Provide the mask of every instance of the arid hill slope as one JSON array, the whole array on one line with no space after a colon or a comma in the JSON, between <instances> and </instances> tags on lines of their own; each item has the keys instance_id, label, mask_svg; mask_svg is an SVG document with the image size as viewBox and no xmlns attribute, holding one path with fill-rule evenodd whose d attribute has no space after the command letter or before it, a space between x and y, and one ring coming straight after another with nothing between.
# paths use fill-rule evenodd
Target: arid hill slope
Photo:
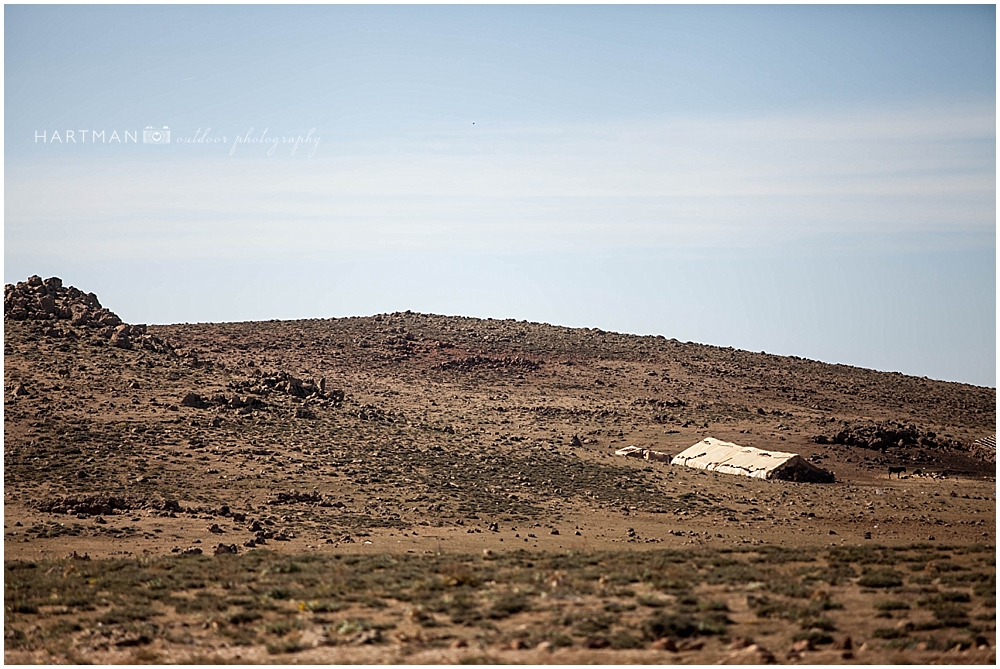
<instances>
[{"instance_id":1,"label":"arid hill slope","mask_svg":"<svg viewBox=\"0 0 1000 669\"><path fill-rule=\"evenodd\" d=\"M5 659L9 662L289 661L326 662L598 662L735 661L993 662L995 634L995 466L967 447L973 440L995 432L995 390L664 339L529 323L403 313L354 318L160 326L125 325L90 294L35 277L5 290ZM675 454L706 436L802 455L837 475L829 485L757 480L614 456L628 444ZM888 466L907 468L889 479Z\"/></svg>"},{"instance_id":2,"label":"arid hill slope","mask_svg":"<svg viewBox=\"0 0 1000 669\"><path fill-rule=\"evenodd\" d=\"M83 300L94 314L97 297L38 280L8 288L5 330L7 501L55 509L83 509L97 497L120 496L162 509L162 500L211 511L226 506L248 516L278 494L314 492L358 513L320 514L313 520L325 541L353 527L403 527L430 512L445 523L476 514L550 520L551 504L657 511L699 505L725 516L727 507L697 491L671 496L660 479L687 474L636 465L610 455L617 447L636 445L676 453L707 435L764 448L797 452L833 471L841 482L877 480L891 464L931 472L993 477L994 466L970 455L965 445L994 429L995 390L671 340L531 323L400 313L355 318L145 327L123 324L105 308L96 320L68 302ZM32 310L25 291L45 292L47 283L65 302ZM293 535L299 519L290 515L286 534ZM737 481L721 478L730 491Z\"/></svg>"}]
</instances>

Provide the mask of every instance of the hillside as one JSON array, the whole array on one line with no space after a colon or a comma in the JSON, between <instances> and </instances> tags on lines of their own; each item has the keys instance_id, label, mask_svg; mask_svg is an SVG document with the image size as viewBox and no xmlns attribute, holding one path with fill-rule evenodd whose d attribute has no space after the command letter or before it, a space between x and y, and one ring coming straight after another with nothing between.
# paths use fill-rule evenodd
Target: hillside
<instances>
[{"instance_id":1,"label":"hillside","mask_svg":"<svg viewBox=\"0 0 1000 669\"><path fill-rule=\"evenodd\" d=\"M751 547L810 552L829 546L906 546L929 541L958 546L992 546L995 539L995 467L968 446L996 429L996 390L674 340L523 322L405 313L358 318L157 326L126 325L91 294L35 278L5 290L5 560L62 559L73 552L102 560L145 555L176 559L221 545L247 559L253 555L464 555L642 550L744 551ZM836 474L836 484L805 484L742 479L614 456L614 450L629 445L676 453L708 436L766 449L796 452ZM888 466L906 466L907 476L888 480ZM129 661L130 656L97 656L102 661Z\"/></svg>"}]
</instances>

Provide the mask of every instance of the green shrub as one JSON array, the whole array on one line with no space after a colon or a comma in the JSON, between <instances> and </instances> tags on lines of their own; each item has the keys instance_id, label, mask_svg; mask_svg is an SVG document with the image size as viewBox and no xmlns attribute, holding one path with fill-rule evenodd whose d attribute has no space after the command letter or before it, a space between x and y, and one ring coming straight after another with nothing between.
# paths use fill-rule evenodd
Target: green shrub
<instances>
[{"instance_id":1,"label":"green shrub","mask_svg":"<svg viewBox=\"0 0 1000 669\"><path fill-rule=\"evenodd\" d=\"M899 560L898 556L879 545L872 546L843 546L830 548L827 559L831 562L866 564L896 564Z\"/></svg>"},{"instance_id":2,"label":"green shrub","mask_svg":"<svg viewBox=\"0 0 1000 669\"><path fill-rule=\"evenodd\" d=\"M602 632L607 631L616 620L617 617L605 614L593 613L579 619L572 632L579 636L592 636Z\"/></svg>"},{"instance_id":3,"label":"green shrub","mask_svg":"<svg viewBox=\"0 0 1000 669\"><path fill-rule=\"evenodd\" d=\"M935 608L933 612L936 619L943 625L949 627L966 627L969 623L968 613L965 609L953 606L943 606Z\"/></svg>"},{"instance_id":4,"label":"green shrub","mask_svg":"<svg viewBox=\"0 0 1000 669\"><path fill-rule=\"evenodd\" d=\"M876 588L889 588L901 586L903 582L902 578L902 574L892 569L878 569L867 572L858 580L858 584L865 587Z\"/></svg>"},{"instance_id":5,"label":"green shrub","mask_svg":"<svg viewBox=\"0 0 1000 669\"><path fill-rule=\"evenodd\" d=\"M494 619L504 619L514 614L528 610L531 606L528 600L523 594L505 593L498 598L487 612L487 617Z\"/></svg>"},{"instance_id":6,"label":"green shrub","mask_svg":"<svg viewBox=\"0 0 1000 669\"><path fill-rule=\"evenodd\" d=\"M703 603L698 605L698 610L709 611L715 611L728 612L729 610L728 606L725 602L715 601L711 601L713 602Z\"/></svg>"},{"instance_id":7,"label":"green shrub","mask_svg":"<svg viewBox=\"0 0 1000 669\"><path fill-rule=\"evenodd\" d=\"M776 579L767 584L767 589L773 593L790 597L808 599L812 593L812 589L807 587L800 583L793 580Z\"/></svg>"},{"instance_id":8,"label":"green shrub","mask_svg":"<svg viewBox=\"0 0 1000 669\"><path fill-rule=\"evenodd\" d=\"M300 610L315 613L334 612L342 610L347 607L346 603L333 601L312 600L299 603Z\"/></svg>"},{"instance_id":9,"label":"green shrub","mask_svg":"<svg viewBox=\"0 0 1000 669\"><path fill-rule=\"evenodd\" d=\"M803 629L817 629L827 631L831 631L836 629L834 622L828 618L821 616L807 615L800 616L799 621L800 627Z\"/></svg>"},{"instance_id":10,"label":"green shrub","mask_svg":"<svg viewBox=\"0 0 1000 669\"><path fill-rule=\"evenodd\" d=\"M646 639L655 640L664 637L690 637L698 631L698 622L690 616L682 614L672 614L662 613L642 621L641 628Z\"/></svg>"},{"instance_id":11,"label":"green shrub","mask_svg":"<svg viewBox=\"0 0 1000 669\"><path fill-rule=\"evenodd\" d=\"M249 611L243 610L230 615L227 620L231 624L239 625L259 620L262 616L258 611Z\"/></svg>"},{"instance_id":12,"label":"green shrub","mask_svg":"<svg viewBox=\"0 0 1000 669\"><path fill-rule=\"evenodd\" d=\"M470 625L482 619L483 614L472 600L467 597L457 597L447 603L445 610L448 614L451 621L456 624Z\"/></svg>"},{"instance_id":13,"label":"green shrub","mask_svg":"<svg viewBox=\"0 0 1000 669\"><path fill-rule=\"evenodd\" d=\"M281 574L297 573L301 571L301 567L297 564L293 562L288 562L286 563L280 563L272 565L268 570L272 573Z\"/></svg>"},{"instance_id":14,"label":"green shrub","mask_svg":"<svg viewBox=\"0 0 1000 669\"><path fill-rule=\"evenodd\" d=\"M637 604L652 608L664 608L668 603L668 601L654 596L641 596L636 599Z\"/></svg>"},{"instance_id":15,"label":"green shrub","mask_svg":"<svg viewBox=\"0 0 1000 669\"><path fill-rule=\"evenodd\" d=\"M124 609L115 608L107 612L98 618L98 621L105 625L125 623L138 620L144 621L158 614L146 607L129 607Z\"/></svg>"},{"instance_id":16,"label":"green shrub","mask_svg":"<svg viewBox=\"0 0 1000 669\"><path fill-rule=\"evenodd\" d=\"M977 583L973 588L973 592L976 596L983 597L991 597L995 599L996 590L995 575L990 580Z\"/></svg>"},{"instance_id":17,"label":"green shrub","mask_svg":"<svg viewBox=\"0 0 1000 669\"><path fill-rule=\"evenodd\" d=\"M269 654L275 655L279 654L294 653L303 650L305 647L300 643L298 639L283 639L275 642L268 642L265 646Z\"/></svg>"},{"instance_id":18,"label":"green shrub","mask_svg":"<svg viewBox=\"0 0 1000 669\"><path fill-rule=\"evenodd\" d=\"M971 601L971 597L968 593L961 591L945 591L939 595L942 601L946 602L961 603L967 603Z\"/></svg>"},{"instance_id":19,"label":"green shrub","mask_svg":"<svg viewBox=\"0 0 1000 669\"><path fill-rule=\"evenodd\" d=\"M265 631L279 637L285 636L293 631L302 629L303 625L299 620L279 620L267 623L264 626Z\"/></svg>"},{"instance_id":20,"label":"green shrub","mask_svg":"<svg viewBox=\"0 0 1000 669\"><path fill-rule=\"evenodd\" d=\"M622 613L620 612L635 610L637 606L631 603L625 603L614 601L605 601L603 604L603 610L614 613Z\"/></svg>"},{"instance_id":21,"label":"green shrub","mask_svg":"<svg viewBox=\"0 0 1000 669\"><path fill-rule=\"evenodd\" d=\"M274 587L264 594L265 596L271 599L278 600L286 600L290 598L291 594L289 590L285 588L279 587Z\"/></svg>"},{"instance_id":22,"label":"green shrub","mask_svg":"<svg viewBox=\"0 0 1000 669\"><path fill-rule=\"evenodd\" d=\"M880 611L885 611L904 610L910 608L909 604L900 600L880 600L882 601L877 601L873 604L873 608Z\"/></svg>"},{"instance_id":23,"label":"green shrub","mask_svg":"<svg viewBox=\"0 0 1000 669\"><path fill-rule=\"evenodd\" d=\"M699 633L710 635L721 635L726 633L727 629L727 625L732 623L725 612L717 611L712 611L707 614L698 621L697 627Z\"/></svg>"},{"instance_id":24,"label":"green shrub","mask_svg":"<svg viewBox=\"0 0 1000 669\"><path fill-rule=\"evenodd\" d=\"M792 637L793 641L808 640L813 645L823 645L833 643L834 640L832 636L824 631L811 630L797 633Z\"/></svg>"},{"instance_id":25,"label":"green shrub","mask_svg":"<svg viewBox=\"0 0 1000 669\"><path fill-rule=\"evenodd\" d=\"M611 648L616 649L631 649L642 648L644 644L642 639L624 631L621 631L611 635L608 639Z\"/></svg>"}]
</instances>

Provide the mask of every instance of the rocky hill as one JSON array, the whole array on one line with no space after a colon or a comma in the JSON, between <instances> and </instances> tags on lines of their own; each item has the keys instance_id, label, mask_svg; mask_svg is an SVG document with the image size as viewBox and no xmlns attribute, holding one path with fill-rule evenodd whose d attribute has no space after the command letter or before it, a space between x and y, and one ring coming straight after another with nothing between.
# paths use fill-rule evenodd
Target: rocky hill
<instances>
[{"instance_id":1,"label":"rocky hill","mask_svg":"<svg viewBox=\"0 0 1000 669\"><path fill-rule=\"evenodd\" d=\"M181 662L264 660L296 651L309 661L371 662L434 661L543 661L560 647L567 662L663 662L666 657L697 658L697 662L776 660L766 647L791 646L784 661L812 657L827 662L852 658L851 639L869 639L867 662L899 661L897 639L925 649L904 657L930 663L938 647L976 648L977 658L991 658L989 592L995 585L995 465L976 440L995 433L995 390L774 355L588 329L404 312L357 318L156 326L124 324L91 294L36 277L5 289L5 536L7 661ZM765 449L795 452L837 475L835 484L762 481L613 455L626 445L675 454L708 436ZM872 635L877 590L890 587L907 611L946 596L940 616ZM915 575L885 567L901 560L925 566ZM939 572L951 589L936 595Z\"/></svg>"}]
</instances>

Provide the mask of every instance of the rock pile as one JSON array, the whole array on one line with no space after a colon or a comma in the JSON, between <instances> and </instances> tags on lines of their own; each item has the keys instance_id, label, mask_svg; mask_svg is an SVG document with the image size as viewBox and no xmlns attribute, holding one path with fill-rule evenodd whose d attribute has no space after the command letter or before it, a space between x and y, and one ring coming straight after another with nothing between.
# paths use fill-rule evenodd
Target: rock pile
<instances>
[{"instance_id":1,"label":"rock pile","mask_svg":"<svg viewBox=\"0 0 1000 669\"><path fill-rule=\"evenodd\" d=\"M363 404L357 411L352 413L357 416L360 420L387 423L402 423L407 420L404 414L391 411L372 404Z\"/></svg>"},{"instance_id":2,"label":"rock pile","mask_svg":"<svg viewBox=\"0 0 1000 669\"><path fill-rule=\"evenodd\" d=\"M289 492L278 492L271 499L267 500L267 504L272 505L305 503L306 504L318 504L322 506L332 506L332 504L324 500L324 496L317 492L306 493L295 491Z\"/></svg>"},{"instance_id":3,"label":"rock pile","mask_svg":"<svg viewBox=\"0 0 1000 669\"><path fill-rule=\"evenodd\" d=\"M282 371L267 373L255 369L255 377L249 380L229 383L231 389L266 396L274 392L286 394L301 399L325 399L338 404L344 401L344 390L332 390L327 393L325 378L321 378L318 383L311 379L306 380L297 378L286 372Z\"/></svg>"},{"instance_id":4,"label":"rock pile","mask_svg":"<svg viewBox=\"0 0 1000 669\"><path fill-rule=\"evenodd\" d=\"M656 408L669 408L686 407L687 403L683 400L675 398L670 399L654 398L638 398L632 402L633 406L650 406Z\"/></svg>"},{"instance_id":5,"label":"rock pile","mask_svg":"<svg viewBox=\"0 0 1000 669\"><path fill-rule=\"evenodd\" d=\"M814 442L820 444L839 444L883 451L891 447L902 447L918 445L933 448L943 446L947 447L956 445L948 440L939 438L934 432L920 430L914 425L906 425L892 421L876 423L845 425L843 429L831 436L821 435L813 437Z\"/></svg>"},{"instance_id":6,"label":"rock pile","mask_svg":"<svg viewBox=\"0 0 1000 669\"><path fill-rule=\"evenodd\" d=\"M54 277L43 279L36 275L31 277L25 282L5 285L5 319L20 321L27 320L70 320L72 325L98 328L115 327L122 324L121 319L112 312L102 307L95 293L85 293L74 287L63 287L61 279Z\"/></svg>"},{"instance_id":7,"label":"rock pile","mask_svg":"<svg viewBox=\"0 0 1000 669\"><path fill-rule=\"evenodd\" d=\"M210 396L204 396L194 392L188 392L180 401L181 406L199 409L217 408L237 410L240 414L246 414L256 410L267 409L267 404L258 398L250 396L242 397L235 393L229 398L219 392Z\"/></svg>"},{"instance_id":8,"label":"rock pile","mask_svg":"<svg viewBox=\"0 0 1000 669\"><path fill-rule=\"evenodd\" d=\"M477 369L482 369L506 371L534 371L540 368L539 363L519 356L507 356L496 358L476 355L469 357L447 361L439 365L438 369L447 370L470 371Z\"/></svg>"},{"instance_id":9,"label":"rock pile","mask_svg":"<svg viewBox=\"0 0 1000 669\"><path fill-rule=\"evenodd\" d=\"M170 351L169 344L147 333L145 325L131 325L124 323L114 312L102 307L95 293L86 293L74 287L65 287L59 277L42 278L36 275L23 282L5 285L4 319L15 321L69 321L69 325L94 329L113 346L124 349L139 348L156 351ZM63 332L51 328L45 331L47 336L63 336Z\"/></svg>"},{"instance_id":10,"label":"rock pile","mask_svg":"<svg viewBox=\"0 0 1000 669\"><path fill-rule=\"evenodd\" d=\"M166 514L183 512L184 508L175 500L137 498L125 496L96 495L81 497L60 497L53 499L40 500L30 504L40 511L47 513L62 514L74 514L88 516L97 516L123 514L139 510L147 510L156 511Z\"/></svg>"}]
</instances>

